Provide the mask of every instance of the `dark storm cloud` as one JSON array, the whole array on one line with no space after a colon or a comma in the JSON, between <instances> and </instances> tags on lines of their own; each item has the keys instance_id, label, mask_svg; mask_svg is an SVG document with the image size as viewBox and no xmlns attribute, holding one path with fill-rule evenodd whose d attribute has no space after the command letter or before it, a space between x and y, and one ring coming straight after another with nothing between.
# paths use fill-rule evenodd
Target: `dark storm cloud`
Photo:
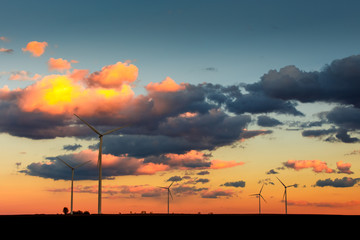
<instances>
[{"instance_id":1,"label":"dark storm cloud","mask_svg":"<svg viewBox=\"0 0 360 240\"><path fill-rule=\"evenodd\" d=\"M63 150L70 151L75 151L83 146L79 144L74 144L72 145L65 145L63 146Z\"/></svg>"},{"instance_id":2,"label":"dark storm cloud","mask_svg":"<svg viewBox=\"0 0 360 240\"><path fill-rule=\"evenodd\" d=\"M282 114L286 114L298 116L303 116L303 113L299 112L296 108L297 105L296 102L290 101L285 101L281 99L272 98L267 96L262 93L256 92L252 92L251 94L247 94L226 103L226 106L229 111L237 114L248 113L258 114L261 113L269 113L273 112Z\"/></svg>"},{"instance_id":3,"label":"dark storm cloud","mask_svg":"<svg viewBox=\"0 0 360 240\"><path fill-rule=\"evenodd\" d=\"M302 136L307 137L323 137L321 136L332 134L337 132L337 129L333 128L329 128L331 129L324 129L310 130L306 130L302 132Z\"/></svg>"},{"instance_id":4,"label":"dark storm cloud","mask_svg":"<svg viewBox=\"0 0 360 240\"><path fill-rule=\"evenodd\" d=\"M182 179L182 177L178 176L173 176L171 177L165 181L169 182L175 182L183 180Z\"/></svg>"},{"instance_id":5,"label":"dark storm cloud","mask_svg":"<svg viewBox=\"0 0 360 240\"><path fill-rule=\"evenodd\" d=\"M245 87L247 91L263 93L268 96L273 98L285 100L297 100L301 102L315 102L317 101L332 102L344 104L352 104L358 108L360 105L360 95L358 94L360 89L360 55L355 55L349 57L334 61L330 64L325 66L321 71L314 71L310 72L302 71L294 66L287 66L278 70L271 70L262 76L259 82L253 84L249 84Z\"/></svg>"},{"instance_id":6,"label":"dark storm cloud","mask_svg":"<svg viewBox=\"0 0 360 240\"><path fill-rule=\"evenodd\" d=\"M324 113L323 112L323 117L327 119L329 122L345 129L352 129L350 130L360 129L360 109L349 106L339 106L341 107L336 107L331 110L331 111Z\"/></svg>"},{"instance_id":7,"label":"dark storm cloud","mask_svg":"<svg viewBox=\"0 0 360 240\"><path fill-rule=\"evenodd\" d=\"M360 117L360 109L349 106L340 106L332 109L332 110L318 114L318 116L322 119L321 122L330 124L335 125L328 129L322 129L306 130L301 133L305 137L317 137L322 138L326 141L332 142L339 141L346 143L355 143L360 141L360 139L356 137L352 137L350 134L355 132L360 129L360 123L359 125ZM334 127L337 126L338 128Z\"/></svg>"},{"instance_id":8,"label":"dark storm cloud","mask_svg":"<svg viewBox=\"0 0 360 240\"><path fill-rule=\"evenodd\" d=\"M63 137L80 136L87 132L84 127L77 127L70 125L69 117L52 115L40 112L22 112L12 99L4 100L0 100L0 112L2 113L2 117L0 119L0 132L4 132L14 136L24 137L32 139L52 139L58 137Z\"/></svg>"},{"instance_id":9,"label":"dark storm cloud","mask_svg":"<svg viewBox=\"0 0 360 240\"><path fill-rule=\"evenodd\" d=\"M272 127L280 125L283 125L283 123L278 120L274 118L273 118L263 115L259 116L258 115L257 123L259 126L266 127Z\"/></svg>"},{"instance_id":10,"label":"dark storm cloud","mask_svg":"<svg viewBox=\"0 0 360 240\"><path fill-rule=\"evenodd\" d=\"M239 181L231 182L227 182L221 185L221 186L232 187L237 187L235 188L239 187L244 188L246 183L244 183L246 182L241 180Z\"/></svg>"},{"instance_id":11,"label":"dark storm cloud","mask_svg":"<svg viewBox=\"0 0 360 240\"><path fill-rule=\"evenodd\" d=\"M160 123L156 129L144 131L145 135L129 135L115 136L117 135L108 136L104 139L103 152L118 155L127 153L131 156L142 157L167 153L174 153L181 154L191 150L212 150L218 147L229 145L243 138L249 138L249 136L244 136L244 130L251 120L250 116L245 115L235 116L231 117L220 111L212 111L208 114L198 115L190 118L186 117L174 117L170 118L165 121ZM263 134L263 132L256 133L252 136ZM92 147L96 149L97 145Z\"/></svg>"},{"instance_id":12,"label":"dark storm cloud","mask_svg":"<svg viewBox=\"0 0 360 240\"><path fill-rule=\"evenodd\" d=\"M324 180L318 180L315 184L315 186L322 187L328 186L333 187L339 188L352 187L360 180L360 178L353 178L345 177L341 179L339 179L337 178L333 180L329 178Z\"/></svg>"}]
</instances>

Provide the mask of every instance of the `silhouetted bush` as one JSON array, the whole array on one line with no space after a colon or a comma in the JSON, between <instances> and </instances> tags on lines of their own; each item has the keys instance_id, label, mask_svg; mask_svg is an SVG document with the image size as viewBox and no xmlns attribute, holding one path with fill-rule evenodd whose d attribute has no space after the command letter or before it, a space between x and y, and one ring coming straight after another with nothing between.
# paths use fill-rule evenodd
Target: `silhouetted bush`
<instances>
[{"instance_id":1,"label":"silhouetted bush","mask_svg":"<svg viewBox=\"0 0 360 240\"><path fill-rule=\"evenodd\" d=\"M64 215L67 215L69 211L70 210L66 207L64 207L63 210Z\"/></svg>"}]
</instances>

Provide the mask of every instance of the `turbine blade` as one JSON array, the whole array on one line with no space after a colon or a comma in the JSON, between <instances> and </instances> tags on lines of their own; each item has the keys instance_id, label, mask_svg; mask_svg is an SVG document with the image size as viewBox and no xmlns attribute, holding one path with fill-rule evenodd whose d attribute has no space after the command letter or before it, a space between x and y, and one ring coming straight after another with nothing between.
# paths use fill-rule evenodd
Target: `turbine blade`
<instances>
[{"instance_id":1,"label":"turbine blade","mask_svg":"<svg viewBox=\"0 0 360 240\"><path fill-rule=\"evenodd\" d=\"M266 203L268 202L264 199L262 195L259 195L264 201Z\"/></svg>"},{"instance_id":2,"label":"turbine blade","mask_svg":"<svg viewBox=\"0 0 360 240\"><path fill-rule=\"evenodd\" d=\"M67 166L72 169L74 168L71 166L63 160L61 158L57 157L56 158L62 162Z\"/></svg>"},{"instance_id":3,"label":"turbine blade","mask_svg":"<svg viewBox=\"0 0 360 240\"><path fill-rule=\"evenodd\" d=\"M286 185L277 177L276 177L285 188L286 188Z\"/></svg>"},{"instance_id":4,"label":"turbine blade","mask_svg":"<svg viewBox=\"0 0 360 240\"><path fill-rule=\"evenodd\" d=\"M251 196L258 196L260 194L250 194L252 195L248 195Z\"/></svg>"},{"instance_id":5,"label":"turbine blade","mask_svg":"<svg viewBox=\"0 0 360 240\"><path fill-rule=\"evenodd\" d=\"M287 186L288 187L295 187L295 184Z\"/></svg>"},{"instance_id":6,"label":"turbine blade","mask_svg":"<svg viewBox=\"0 0 360 240\"><path fill-rule=\"evenodd\" d=\"M108 131L101 135L106 135L121 129L130 126L128 125L124 125L126 126L119 127Z\"/></svg>"},{"instance_id":7,"label":"turbine blade","mask_svg":"<svg viewBox=\"0 0 360 240\"><path fill-rule=\"evenodd\" d=\"M264 184L263 184L260 190L259 194L261 194L262 190L263 190Z\"/></svg>"},{"instance_id":8,"label":"turbine blade","mask_svg":"<svg viewBox=\"0 0 360 240\"><path fill-rule=\"evenodd\" d=\"M79 117L78 115L74 114L77 118L78 118L84 123L91 129L96 133L101 136L102 134L98 131L92 126L87 122Z\"/></svg>"},{"instance_id":9,"label":"turbine blade","mask_svg":"<svg viewBox=\"0 0 360 240\"><path fill-rule=\"evenodd\" d=\"M169 188L173 185L174 181L169 185L168 189Z\"/></svg>"},{"instance_id":10,"label":"turbine blade","mask_svg":"<svg viewBox=\"0 0 360 240\"><path fill-rule=\"evenodd\" d=\"M284 201L286 193L286 191L285 189L283 196L282 201Z\"/></svg>"},{"instance_id":11,"label":"turbine blade","mask_svg":"<svg viewBox=\"0 0 360 240\"><path fill-rule=\"evenodd\" d=\"M92 160L89 160L85 162L77 165L73 168L75 169L78 168L90 162Z\"/></svg>"},{"instance_id":12,"label":"turbine blade","mask_svg":"<svg viewBox=\"0 0 360 240\"><path fill-rule=\"evenodd\" d=\"M170 195L172 200L173 200L173 197L171 192L169 188L168 190Z\"/></svg>"}]
</instances>

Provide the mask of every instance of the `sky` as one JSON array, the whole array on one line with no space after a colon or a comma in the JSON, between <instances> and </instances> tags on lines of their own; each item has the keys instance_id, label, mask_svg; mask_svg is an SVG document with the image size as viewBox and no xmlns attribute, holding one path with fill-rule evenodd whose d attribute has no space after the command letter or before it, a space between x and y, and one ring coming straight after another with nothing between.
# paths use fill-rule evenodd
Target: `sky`
<instances>
[{"instance_id":1,"label":"sky","mask_svg":"<svg viewBox=\"0 0 360 240\"><path fill-rule=\"evenodd\" d=\"M360 21L358 1L319 0L315 1L253 0L112 1L35 1L5 0L1 2L0 29L0 143L2 155L0 163L0 214L61 213L64 207L70 208L70 188L71 170L56 158L61 158L73 166L91 161L75 170L74 209L97 213L97 160L99 143L98 136L73 115L77 114L101 132L122 126L126 127L103 138L103 213L167 212L167 191L161 187L172 185L173 198L170 202L170 213L258 213L258 198L249 195L258 193L263 185L262 196L268 201L262 204L262 213L284 213L283 188L277 177L288 186L288 213L343 214L360 214L359 176L360 108Z\"/></svg>"}]
</instances>

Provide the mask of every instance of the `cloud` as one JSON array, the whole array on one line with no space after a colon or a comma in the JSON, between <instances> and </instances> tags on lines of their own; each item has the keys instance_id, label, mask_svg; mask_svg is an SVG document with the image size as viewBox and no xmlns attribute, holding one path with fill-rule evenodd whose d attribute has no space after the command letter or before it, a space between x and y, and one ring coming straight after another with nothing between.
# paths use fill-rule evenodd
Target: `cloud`
<instances>
[{"instance_id":1,"label":"cloud","mask_svg":"<svg viewBox=\"0 0 360 240\"><path fill-rule=\"evenodd\" d=\"M201 171L196 174L198 175L206 175L210 174L210 172L205 170L203 171Z\"/></svg>"},{"instance_id":2,"label":"cloud","mask_svg":"<svg viewBox=\"0 0 360 240\"><path fill-rule=\"evenodd\" d=\"M352 187L360 180L360 178L353 178L345 177L341 179L337 178L333 180L329 178L324 180L318 180L315 184L315 186L321 187L325 187L327 186L339 188Z\"/></svg>"},{"instance_id":3,"label":"cloud","mask_svg":"<svg viewBox=\"0 0 360 240\"><path fill-rule=\"evenodd\" d=\"M174 80L169 77L166 77L166 79L159 83L155 83L151 82L146 86L144 87L148 90L147 91L166 92L174 92L185 89L185 85L184 84L178 85Z\"/></svg>"},{"instance_id":4,"label":"cloud","mask_svg":"<svg viewBox=\"0 0 360 240\"><path fill-rule=\"evenodd\" d=\"M151 175L157 172L167 170L169 167L162 164L148 163L143 163L143 159L125 156L116 156L109 154L102 154L102 173L104 179L111 179L116 176L133 175ZM28 175L41 177L44 178L50 178L56 180L62 179L67 180L71 179L71 172L68 167L63 164L62 162L56 161L56 158L50 157L47 162L39 162L28 165L25 170L19 171ZM77 153L59 156L67 162L75 162L77 164L90 160L91 162L76 170L76 179L81 180L96 180L98 176L97 164L98 152L87 149Z\"/></svg>"},{"instance_id":5,"label":"cloud","mask_svg":"<svg viewBox=\"0 0 360 240\"><path fill-rule=\"evenodd\" d=\"M221 185L222 186L230 187L234 187L238 188L239 187L244 188L246 183L246 182L241 180L239 181L231 182L227 182Z\"/></svg>"},{"instance_id":6,"label":"cloud","mask_svg":"<svg viewBox=\"0 0 360 240\"><path fill-rule=\"evenodd\" d=\"M0 49L0 54L1 52L4 53L8 53L9 54L14 52L14 50L13 49L1 48Z\"/></svg>"},{"instance_id":7,"label":"cloud","mask_svg":"<svg viewBox=\"0 0 360 240\"><path fill-rule=\"evenodd\" d=\"M210 191L206 190L201 193L201 197L204 198L213 198L213 199L221 197L231 197L236 193L233 190L229 189L225 190L220 188Z\"/></svg>"},{"instance_id":8,"label":"cloud","mask_svg":"<svg viewBox=\"0 0 360 240\"><path fill-rule=\"evenodd\" d=\"M229 168L237 166L240 166L244 164L244 162L227 161L219 160L212 160L210 168L213 169L218 169Z\"/></svg>"},{"instance_id":9,"label":"cloud","mask_svg":"<svg viewBox=\"0 0 360 240\"><path fill-rule=\"evenodd\" d=\"M39 74L35 74L31 77L29 72L28 71L20 70L22 71L18 71L12 72L9 78L9 80L26 81L35 81L40 79L41 77L41 75Z\"/></svg>"},{"instance_id":10,"label":"cloud","mask_svg":"<svg viewBox=\"0 0 360 240\"><path fill-rule=\"evenodd\" d=\"M200 183L204 184L210 182L210 180L206 178L198 178L200 179L196 179L195 182L196 183Z\"/></svg>"},{"instance_id":11,"label":"cloud","mask_svg":"<svg viewBox=\"0 0 360 240\"><path fill-rule=\"evenodd\" d=\"M258 115L257 123L259 126L266 127L272 127L280 125L283 125L283 123L276 119L263 115L259 116Z\"/></svg>"},{"instance_id":12,"label":"cloud","mask_svg":"<svg viewBox=\"0 0 360 240\"><path fill-rule=\"evenodd\" d=\"M79 144L74 144L72 145L65 145L63 146L63 150L70 151L75 151L83 146Z\"/></svg>"},{"instance_id":13,"label":"cloud","mask_svg":"<svg viewBox=\"0 0 360 240\"><path fill-rule=\"evenodd\" d=\"M202 69L205 71L216 72L219 70L217 68L213 67L207 67Z\"/></svg>"},{"instance_id":14,"label":"cloud","mask_svg":"<svg viewBox=\"0 0 360 240\"><path fill-rule=\"evenodd\" d=\"M45 51L45 49L48 45L48 43L44 41L45 42L32 41L30 42L29 42L25 48L22 48L22 51L29 51L35 57L40 57Z\"/></svg>"},{"instance_id":15,"label":"cloud","mask_svg":"<svg viewBox=\"0 0 360 240\"><path fill-rule=\"evenodd\" d=\"M104 179L112 179L117 176L132 175L152 175L158 172L160 172L178 169L186 170L191 169L218 169L234 167L244 163L236 163L232 161L211 160L202 153L193 150L183 154L168 154L160 156L152 157L150 162L149 158L141 158L131 157L127 155L116 156L111 154L102 154L102 160L103 166L102 170ZM57 161L55 157L48 157L46 162L38 162L29 164L25 170L19 171L25 174L45 178L50 178L56 180L62 179L69 180L71 176L67 167L62 163ZM77 179L82 180L96 180L98 175L97 167L98 151L87 149L77 153L67 154L59 156L62 159L75 165L91 160L91 162L78 169L76 173Z\"/></svg>"},{"instance_id":16,"label":"cloud","mask_svg":"<svg viewBox=\"0 0 360 240\"><path fill-rule=\"evenodd\" d=\"M337 165L337 169L339 170L339 174L340 173L352 174L355 173L350 170L351 166L351 163L344 163L343 161L339 161L335 164Z\"/></svg>"},{"instance_id":17,"label":"cloud","mask_svg":"<svg viewBox=\"0 0 360 240\"><path fill-rule=\"evenodd\" d=\"M289 168L292 168L298 171L299 170L307 168L312 168L313 171L317 173L323 172L328 173L334 173L334 169L329 168L327 165L327 163L319 160L288 160L288 161L283 163L283 165Z\"/></svg>"},{"instance_id":18,"label":"cloud","mask_svg":"<svg viewBox=\"0 0 360 240\"><path fill-rule=\"evenodd\" d=\"M104 194L106 198L111 198L132 197L159 197L164 193L163 190L157 187L146 185L103 185L102 188L102 194ZM83 193L98 194L98 186L96 185L88 186L78 185L74 187L74 192L79 193ZM47 189L47 191L52 192L69 192L72 190L69 188L56 188L54 189Z\"/></svg>"},{"instance_id":19,"label":"cloud","mask_svg":"<svg viewBox=\"0 0 360 240\"><path fill-rule=\"evenodd\" d=\"M259 82L252 84L248 84L245 88L251 92L260 92L270 97L286 100L297 100L301 102L315 102L317 101L332 102L344 104L352 104L358 108L360 105L360 98L358 93L360 89L360 84L357 80L360 76L360 55L355 55L343 59L335 60L330 64L325 66L321 71L311 71L309 72L303 71L292 65L281 68L279 71L275 70L271 70L262 76Z\"/></svg>"},{"instance_id":20,"label":"cloud","mask_svg":"<svg viewBox=\"0 0 360 240\"><path fill-rule=\"evenodd\" d=\"M127 62L123 63L118 61L117 63L103 67L100 71L95 72L91 74L87 80L87 85L92 86L107 88L121 88L124 84L128 84L133 82L137 79L138 75L138 68L134 65Z\"/></svg>"},{"instance_id":21,"label":"cloud","mask_svg":"<svg viewBox=\"0 0 360 240\"><path fill-rule=\"evenodd\" d=\"M27 112L38 111L50 114L60 115L63 114L71 115L74 113L84 116L93 115L97 112L112 112L120 109L131 100L134 94L130 87L128 85L124 85L119 89L89 88L84 88L81 83L77 82L69 76L65 75L48 75L35 83L25 88L19 98L18 104L22 111Z\"/></svg>"},{"instance_id":22,"label":"cloud","mask_svg":"<svg viewBox=\"0 0 360 240\"><path fill-rule=\"evenodd\" d=\"M60 58L56 59L54 58L50 58L48 62L48 65L49 71L53 71L55 70L61 72L65 71L63 70L68 70L72 68L71 63L77 63L77 61L73 60L70 61L70 62L64 59Z\"/></svg>"},{"instance_id":23,"label":"cloud","mask_svg":"<svg viewBox=\"0 0 360 240\"><path fill-rule=\"evenodd\" d=\"M333 108L331 111L323 113L321 116L327 120L331 123L335 124L340 127L346 129L360 129L360 122L359 124L360 116L360 109L349 106L340 106Z\"/></svg>"},{"instance_id":24,"label":"cloud","mask_svg":"<svg viewBox=\"0 0 360 240\"><path fill-rule=\"evenodd\" d=\"M307 137L323 137L321 136L332 134L337 132L338 130L334 128L329 128L331 129L322 129L310 130L306 130L302 132L302 136Z\"/></svg>"},{"instance_id":25,"label":"cloud","mask_svg":"<svg viewBox=\"0 0 360 240\"><path fill-rule=\"evenodd\" d=\"M269 175L272 174L279 174L279 172L275 171L277 170L271 169L265 173Z\"/></svg>"},{"instance_id":26,"label":"cloud","mask_svg":"<svg viewBox=\"0 0 360 240\"><path fill-rule=\"evenodd\" d=\"M232 112L237 114L246 113L252 113L256 114L263 113L269 113L273 112L283 114L287 114L297 116L301 116L305 115L296 109L297 104L296 102L286 101L280 99L269 97L261 93L257 92L251 92L250 94L246 94L233 100L226 103L227 109Z\"/></svg>"},{"instance_id":27,"label":"cloud","mask_svg":"<svg viewBox=\"0 0 360 240\"><path fill-rule=\"evenodd\" d=\"M178 176L173 176L171 177L165 181L170 182L176 181L175 182L183 180L182 179L182 177Z\"/></svg>"},{"instance_id":28,"label":"cloud","mask_svg":"<svg viewBox=\"0 0 360 240\"><path fill-rule=\"evenodd\" d=\"M342 208L349 207L358 206L360 205L360 201L356 201L338 202L317 202L301 201L288 200L288 205L297 206L307 207L310 206L320 207L333 208Z\"/></svg>"},{"instance_id":29,"label":"cloud","mask_svg":"<svg viewBox=\"0 0 360 240\"><path fill-rule=\"evenodd\" d=\"M10 40L8 38L4 36L0 36L0 40L6 42Z\"/></svg>"}]
</instances>

